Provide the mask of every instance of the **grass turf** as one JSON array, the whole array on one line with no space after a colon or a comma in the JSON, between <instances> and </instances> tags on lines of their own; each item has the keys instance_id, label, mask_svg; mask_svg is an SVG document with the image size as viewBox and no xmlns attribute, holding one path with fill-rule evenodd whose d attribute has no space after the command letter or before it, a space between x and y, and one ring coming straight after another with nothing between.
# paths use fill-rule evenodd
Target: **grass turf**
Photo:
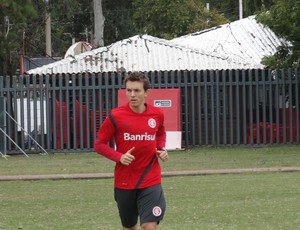
<instances>
[{"instance_id":1,"label":"grass turf","mask_svg":"<svg viewBox=\"0 0 300 230\"><path fill-rule=\"evenodd\" d=\"M169 177L163 178L163 185L167 200L167 211L164 219L161 224L160 229L168 230L205 229L297 229L300 224L300 183L300 172L292 173L250 173L230 175L220 175L177 177ZM94 179L90 180L66 180L16 181L0 181L0 211L1 215L0 224L0 230L21 229L63 229L96 229L107 230L121 229L116 206L113 197L113 179ZM250 148L198 148L181 151L170 152L170 160L162 165L164 171L235 168L276 167L300 166L299 158L300 146L280 146L278 147ZM47 156L33 155L28 158L21 156L11 156L6 160L0 157L0 175L79 173L112 172L113 168L113 163L94 153L85 153L83 154L56 154Z\"/></svg>"},{"instance_id":2,"label":"grass turf","mask_svg":"<svg viewBox=\"0 0 300 230\"><path fill-rule=\"evenodd\" d=\"M299 155L300 157L300 146L292 145L285 146L256 148L240 148L218 147L213 147L195 148L182 151L173 151L169 153L170 159L167 163L162 163L162 167L163 171L198 170L205 169L226 169L249 168L274 167L286 167L291 166L295 167L300 166ZM32 155L28 158L22 155L8 157L8 161L0 157L0 175L34 175L57 174L86 173L113 172L114 163L95 153L75 153L71 154L59 153L46 155Z\"/></svg>"},{"instance_id":3,"label":"grass turf","mask_svg":"<svg viewBox=\"0 0 300 230\"><path fill-rule=\"evenodd\" d=\"M167 211L164 219L160 225L160 229L168 230L197 229L276 229L297 229L300 225L300 202L299 198L300 192L300 173L267 173L259 174L255 173L182 177L169 177L163 179L163 185L167 200ZM116 207L113 197L113 179L95 179L94 180L16 181L9 181L1 182L0 193L1 202L0 211L1 215L0 224L0 229L29 229L34 230L45 229L77 230L88 229L111 230L121 229Z\"/></svg>"}]
</instances>

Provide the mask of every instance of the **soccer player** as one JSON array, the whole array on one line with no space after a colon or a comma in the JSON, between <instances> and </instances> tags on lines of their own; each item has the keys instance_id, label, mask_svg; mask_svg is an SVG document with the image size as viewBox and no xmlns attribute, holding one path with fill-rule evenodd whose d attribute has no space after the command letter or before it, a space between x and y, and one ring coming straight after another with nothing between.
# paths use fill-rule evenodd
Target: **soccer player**
<instances>
[{"instance_id":1,"label":"soccer player","mask_svg":"<svg viewBox=\"0 0 300 230\"><path fill-rule=\"evenodd\" d=\"M95 151L109 159L116 162L114 173L114 196L116 200L123 229L132 230L137 229L138 217L140 218L140 225L143 230L156 230L158 224L163 218L166 207L166 203L161 183L161 169L158 160L168 161L168 154L165 149L166 139L166 133L164 125L164 115L161 109L144 102L148 92L150 85L149 79L143 74L139 72L133 72L126 76L124 81L128 103L112 110L109 116L107 116L97 134L94 146ZM115 150L106 144L114 137L116 148Z\"/></svg>"}]
</instances>

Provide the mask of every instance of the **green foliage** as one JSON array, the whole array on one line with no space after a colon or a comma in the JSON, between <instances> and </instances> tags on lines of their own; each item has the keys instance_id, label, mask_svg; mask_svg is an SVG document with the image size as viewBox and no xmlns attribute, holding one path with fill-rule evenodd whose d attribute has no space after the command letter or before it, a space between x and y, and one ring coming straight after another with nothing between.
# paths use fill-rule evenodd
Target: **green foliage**
<instances>
[{"instance_id":1,"label":"green foliage","mask_svg":"<svg viewBox=\"0 0 300 230\"><path fill-rule=\"evenodd\" d=\"M13 75L18 67L19 54L24 54L30 57L38 57L45 56L45 14L47 10L51 14L52 50L52 56L57 57L63 57L66 51L72 45L72 38L76 41L84 40L92 43L94 26L93 20L93 0L82 1L80 0L49 0L48 6L45 0L0 0L0 74ZM104 44L108 45L114 42L130 37L139 33L144 34L144 33L163 38L169 39L222 24L231 21L237 20L239 13L237 0L228 0L224 1L214 0L205 1L183 0L102 0L103 13L105 18L104 27ZM250 0L244 0L244 10L245 14L252 14L262 9L267 9L273 2L273 0L255 0L254 3ZM297 18L297 5L290 4L293 14L286 17L282 24L286 25L286 21L292 17ZM294 36L295 41L300 30L297 26L286 27L283 26L285 30L291 30L295 31ZM7 26L3 20L5 16L8 16L11 27L7 34ZM210 2L210 11L205 10L205 4ZM297 42L293 42L293 46L299 46ZM293 58L287 62L295 62Z\"/></svg>"},{"instance_id":2,"label":"green foliage","mask_svg":"<svg viewBox=\"0 0 300 230\"><path fill-rule=\"evenodd\" d=\"M132 18L132 14L133 10L132 5L132 0L102 0L103 12L105 18L104 31L104 45L108 45L114 42L136 35L137 33L133 25Z\"/></svg>"},{"instance_id":3,"label":"green foliage","mask_svg":"<svg viewBox=\"0 0 300 230\"><path fill-rule=\"evenodd\" d=\"M31 0L0 0L0 74L7 75L11 75L15 74L15 70L18 63L16 61L22 51L22 47L18 44L22 44L23 30L26 26L29 18L34 18L37 14L32 4Z\"/></svg>"},{"instance_id":4,"label":"green foliage","mask_svg":"<svg viewBox=\"0 0 300 230\"><path fill-rule=\"evenodd\" d=\"M267 65L272 68L282 68L299 67L300 63L300 4L300 0L278 0L275 5L273 5L269 11L263 12L257 16L258 21L266 25L277 35L287 41L277 48L277 52L273 56L267 57L263 59L263 63Z\"/></svg>"},{"instance_id":5,"label":"green foliage","mask_svg":"<svg viewBox=\"0 0 300 230\"><path fill-rule=\"evenodd\" d=\"M208 0L202 2L205 3L207 2L210 3L210 7L216 9L231 21L234 21L239 19L239 0L228 0L224 1L216 0ZM243 0L243 16L244 18L254 14L265 9L269 9L274 3L274 0Z\"/></svg>"},{"instance_id":6,"label":"green foliage","mask_svg":"<svg viewBox=\"0 0 300 230\"><path fill-rule=\"evenodd\" d=\"M239 1L237 0L229 0L225 1L215 0L208 0L206 1L201 1L204 3L206 2L210 4L210 8L215 9L216 9L225 17L230 21L234 21L239 19Z\"/></svg>"},{"instance_id":7,"label":"green foliage","mask_svg":"<svg viewBox=\"0 0 300 230\"><path fill-rule=\"evenodd\" d=\"M69 0L59 1L61 0L50 0L48 6L46 5L44 0L34 0L34 6L39 13L38 17L30 21L30 25L27 27L26 34L26 41L28 45L26 51L26 55L31 57L38 56L45 56L45 24L46 16L45 18L46 11L50 13L51 17L51 29L52 51L52 56L57 57L63 56L67 49L72 43L72 37L77 41L84 40L90 41L90 34L86 35L85 31L91 31L92 26L90 13L91 5L90 7L91 2L85 2Z\"/></svg>"},{"instance_id":8,"label":"green foliage","mask_svg":"<svg viewBox=\"0 0 300 230\"><path fill-rule=\"evenodd\" d=\"M226 18L214 11L207 11L202 3L198 1L188 0L145 0L133 0L133 6L136 10L133 14L134 26L138 29L139 33L145 34L144 33L162 38L169 39L215 26L226 22Z\"/></svg>"},{"instance_id":9,"label":"green foliage","mask_svg":"<svg viewBox=\"0 0 300 230\"><path fill-rule=\"evenodd\" d=\"M24 37L24 41L22 41L23 46L24 46L22 54L28 56L44 56L45 54L45 34L44 30L45 24L45 20L46 5L44 0L32 0L33 7L34 7L37 13L37 16L33 18L29 18L28 21L27 25L23 28Z\"/></svg>"},{"instance_id":10,"label":"green foliage","mask_svg":"<svg viewBox=\"0 0 300 230\"><path fill-rule=\"evenodd\" d=\"M32 0L0 0L0 4L1 10L0 12L1 16L8 16L12 18L12 20L14 20L19 23L22 21L26 21L27 18L36 15L36 13L32 6L31 1ZM19 20L21 21L16 21Z\"/></svg>"},{"instance_id":11,"label":"green foliage","mask_svg":"<svg viewBox=\"0 0 300 230\"><path fill-rule=\"evenodd\" d=\"M64 56L65 52L67 51L68 47L72 45L72 37L77 41L86 41L92 43L93 19L93 9L92 11L93 1L91 0L85 1L63 0L65 1L57 0L51 0L50 10L52 19L52 38L53 56Z\"/></svg>"},{"instance_id":12,"label":"green foliage","mask_svg":"<svg viewBox=\"0 0 300 230\"><path fill-rule=\"evenodd\" d=\"M244 16L244 17L248 17L248 16L256 14L261 11L263 10L270 9L270 8L274 3L275 0L243 0Z\"/></svg>"}]
</instances>

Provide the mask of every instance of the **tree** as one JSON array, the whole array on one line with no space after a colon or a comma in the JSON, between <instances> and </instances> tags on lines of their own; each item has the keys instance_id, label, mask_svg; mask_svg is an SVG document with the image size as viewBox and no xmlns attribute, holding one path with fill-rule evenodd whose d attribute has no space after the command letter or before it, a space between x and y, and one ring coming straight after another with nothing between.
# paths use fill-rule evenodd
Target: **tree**
<instances>
[{"instance_id":1,"label":"tree","mask_svg":"<svg viewBox=\"0 0 300 230\"><path fill-rule=\"evenodd\" d=\"M243 1L244 15L246 17L259 13L260 11L270 9L270 7L274 4L274 0L245 0Z\"/></svg>"},{"instance_id":2,"label":"tree","mask_svg":"<svg viewBox=\"0 0 300 230\"><path fill-rule=\"evenodd\" d=\"M216 9L219 12L230 21L234 21L239 19L239 0L228 0L224 1L216 0L208 0L204 2L206 2L210 4L210 8Z\"/></svg>"},{"instance_id":3,"label":"tree","mask_svg":"<svg viewBox=\"0 0 300 230\"><path fill-rule=\"evenodd\" d=\"M15 71L18 65L19 54L22 52L22 46L18 45L22 43L23 33L23 29L27 24L29 18L34 18L37 14L30 0L0 0L0 63L0 75L9 75L11 76L15 74Z\"/></svg>"},{"instance_id":4,"label":"tree","mask_svg":"<svg viewBox=\"0 0 300 230\"><path fill-rule=\"evenodd\" d=\"M78 41L86 41L92 43L94 43L95 34L94 21L100 22L94 15L93 0L88 0L84 1L80 0L49 0L50 11L52 19L52 55L55 57L62 57L71 44L73 40ZM102 0L103 15L105 19L104 24L104 34L103 38L104 42L101 46L110 44L119 40L132 36L132 26L130 26L130 17L128 16L131 10L131 0ZM45 6L39 4L42 0L33 0L39 14L38 19L32 20L31 24L35 26L28 28L27 34L28 42L30 45L30 49L27 49L27 56L44 56L45 45L44 40L44 20Z\"/></svg>"},{"instance_id":5,"label":"tree","mask_svg":"<svg viewBox=\"0 0 300 230\"><path fill-rule=\"evenodd\" d=\"M138 32L134 26L133 23L132 15L135 10L132 5L132 0L103 0L103 13L105 17L104 32L104 45L108 45L112 43L132 36L137 34Z\"/></svg>"},{"instance_id":6,"label":"tree","mask_svg":"<svg viewBox=\"0 0 300 230\"><path fill-rule=\"evenodd\" d=\"M239 20L239 0L228 0L224 1L216 0L209 0L205 1L202 1L209 3L211 8L215 8L229 20L232 21ZM259 12L263 10L268 9L273 5L275 0L243 0L243 16L244 18L258 13Z\"/></svg>"},{"instance_id":7,"label":"tree","mask_svg":"<svg viewBox=\"0 0 300 230\"><path fill-rule=\"evenodd\" d=\"M268 66L272 68L280 68L299 67L300 65L300 5L300 0L277 0L275 4L271 7L269 11L262 12L257 18L259 22L266 25L278 36L288 41L283 43L278 48L277 46L277 51L273 56L265 57L262 62L263 64Z\"/></svg>"},{"instance_id":8,"label":"tree","mask_svg":"<svg viewBox=\"0 0 300 230\"><path fill-rule=\"evenodd\" d=\"M96 19L93 12L93 0L48 0L49 4L49 8L47 8L46 0L0 0L0 74L15 74L18 65L19 55L23 54L30 57L41 57L45 56L45 18L46 9L51 13L51 23L52 57L63 57L67 49L71 46L73 41L87 41L93 43L94 33L94 22ZM238 0L228 0L224 1L214 0L126 0L101 0L102 2L104 21L103 45L108 45L114 42L130 37L139 33L144 33L163 38L169 39L222 24L231 21L238 19ZM244 0L245 9L248 13L247 4L250 12L260 9L263 4L267 7L272 0L255 0L255 8L250 8L252 0ZM210 11L205 9L205 2L210 2ZM9 21L3 21L5 17ZM6 27L9 22L10 27Z\"/></svg>"},{"instance_id":9,"label":"tree","mask_svg":"<svg viewBox=\"0 0 300 230\"><path fill-rule=\"evenodd\" d=\"M63 57L67 49L71 46L73 41L84 41L93 42L94 19L93 8L93 0L48 0L48 8L45 0L0 0L0 75L14 75L19 66L19 55L24 55L30 57L41 57L46 56L45 41L45 14L47 9L51 14L51 19L52 57ZM106 19L104 29L105 30L104 43L106 45L122 39L127 38L135 33L131 21L131 4L132 0L102 0L103 8L103 13Z\"/></svg>"},{"instance_id":10,"label":"tree","mask_svg":"<svg viewBox=\"0 0 300 230\"><path fill-rule=\"evenodd\" d=\"M105 19L102 12L102 1L100 0L93 0L94 16L94 46L96 47L100 47L104 46L103 35L104 23Z\"/></svg>"},{"instance_id":11,"label":"tree","mask_svg":"<svg viewBox=\"0 0 300 230\"><path fill-rule=\"evenodd\" d=\"M134 25L140 33L144 33L162 38L169 39L186 34L219 25L226 22L226 18L220 14L215 10L208 11L202 3L198 1L190 0L133 0L133 5L134 11L133 15Z\"/></svg>"},{"instance_id":12,"label":"tree","mask_svg":"<svg viewBox=\"0 0 300 230\"><path fill-rule=\"evenodd\" d=\"M82 40L91 42L91 37L89 33L92 29L93 26L91 22L91 1L67 0L49 0L49 9L48 9L51 14L51 19L52 55L54 57L63 57L66 51L72 44L73 40L77 41ZM32 57L40 57L45 56L45 17L46 9L45 0L33 0L34 6L39 15L30 21L30 25L26 29L26 42L27 44L26 55Z\"/></svg>"}]
</instances>

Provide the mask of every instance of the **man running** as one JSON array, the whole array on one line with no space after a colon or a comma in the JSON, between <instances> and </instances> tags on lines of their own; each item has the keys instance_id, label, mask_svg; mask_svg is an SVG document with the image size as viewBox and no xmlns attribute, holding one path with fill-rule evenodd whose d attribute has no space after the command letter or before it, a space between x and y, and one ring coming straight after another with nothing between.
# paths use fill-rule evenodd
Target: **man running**
<instances>
[{"instance_id":1,"label":"man running","mask_svg":"<svg viewBox=\"0 0 300 230\"><path fill-rule=\"evenodd\" d=\"M168 160L168 154L165 149L166 139L166 133L164 125L164 115L162 110L144 102L147 95L150 84L148 77L139 72L134 72L125 77L124 81L128 103L112 110L110 114L103 123L98 132L94 147L95 151L109 159L116 162L114 174L114 195L118 207L123 229L130 230L137 230L138 216L140 219L140 224L143 230L156 230L158 224L163 218L166 207L166 203L161 183L161 170L158 158L164 161ZM116 148L115 150L106 144L114 137Z\"/></svg>"}]
</instances>

